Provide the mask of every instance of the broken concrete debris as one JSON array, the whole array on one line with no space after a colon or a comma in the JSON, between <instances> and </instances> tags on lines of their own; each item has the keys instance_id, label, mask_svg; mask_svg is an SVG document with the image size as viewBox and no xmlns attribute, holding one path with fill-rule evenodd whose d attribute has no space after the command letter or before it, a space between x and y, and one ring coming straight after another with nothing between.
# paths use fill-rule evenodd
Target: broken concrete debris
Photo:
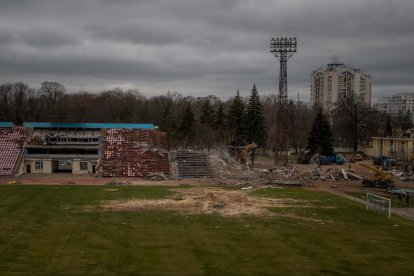
<instances>
[{"instance_id":1,"label":"broken concrete debris","mask_svg":"<svg viewBox=\"0 0 414 276\"><path fill-rule=\"evenodd\" d=\"M147 174L144 178L148 180L158 181L163 180L168 180L169 178L162 172L155 172Z\"/></svg>"}]
</instances>

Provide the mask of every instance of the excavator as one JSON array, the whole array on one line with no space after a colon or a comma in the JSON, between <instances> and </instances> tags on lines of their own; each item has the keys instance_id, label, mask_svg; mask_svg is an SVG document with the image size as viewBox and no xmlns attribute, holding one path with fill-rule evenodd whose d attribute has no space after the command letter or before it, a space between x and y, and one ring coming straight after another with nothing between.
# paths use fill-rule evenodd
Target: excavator
<instances>
[{"instance_id":1,"label":"excavator","mask_svg":"<svg viewBox=\"0 0 414 276\"><path fill-rule=\"evenodd\" d=\"M360 165L369 169L374 174L374 178L364 178L362 181L362 186L366 187L379 188L388 189L393 188L395 187L394 180L394 175L390 172L388 172L370 165L363 162L356 162L356 164Z\"/></svg>"},{"instance_id":2,"label":"excavator","mask_svg":"<svg viewBox=\"0 0 414 276\"><path fill-rule=\"evenodd\" d=\"M248 155L250 151L256 149L257 147L258 146L254 143L253 143L246 145L240 152L236 159L237 162L240 163L246 163L246 159L245 159L247 155ZM252 159L252 166L254 162L253 160L255 159Z\"/></svg>"}]
</instances>

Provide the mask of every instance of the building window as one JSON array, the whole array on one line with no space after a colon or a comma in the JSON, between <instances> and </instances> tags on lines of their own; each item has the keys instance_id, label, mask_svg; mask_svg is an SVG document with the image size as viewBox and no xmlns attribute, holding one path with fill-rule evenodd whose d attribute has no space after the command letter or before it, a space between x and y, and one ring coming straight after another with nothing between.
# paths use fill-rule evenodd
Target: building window
<instances>
[{"instance_id":1,"label":"building window","mask_svg":"<svg viewBox=\"0 0 414 276\"><path fill-rule=\"evenodd\" d=\"M35 161L35 170L43 170L43 162L41 161Z\"/></svg>"},{"instance_id":2,"label":"building window","mask_svg":"<svg viewBox=\"0 0 414 276\"><path fill-rule=\"evenodd\" d=\"M88 162L80 162L80 170L88 170Z\"/></svg>"},{"instance_id":3,"label":"building window","mask_svg":"<svg viewBox=\"0 0 414 276\"><path fill-rule=\"evenodd\" d=\"M365 91L366 89L366 80L364 78L360 78L360 91Z\"/></svg>"}]
</instances>

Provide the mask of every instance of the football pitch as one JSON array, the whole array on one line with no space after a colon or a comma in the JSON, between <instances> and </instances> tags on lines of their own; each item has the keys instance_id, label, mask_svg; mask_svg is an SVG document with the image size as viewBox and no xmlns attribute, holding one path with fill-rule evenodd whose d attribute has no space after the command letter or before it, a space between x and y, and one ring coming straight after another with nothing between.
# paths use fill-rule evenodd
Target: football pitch
<instances>
[{"instance_id":1,"label":"football pitch","mask_svg":"<svg viewBox=\"0 0 414 276\"><path fill-rule=\"evenodd\" d=\"M394 216L389 219L383 214L365 210L363 205L323 192L300 189L262 189L243 191L236 189L188 187L138 186L45 186L5 185L0 187L0 274L150 274L154 275L167 274L194 275L207 274L234 275L293 274L307 275L311 274L414 275L414 222Z\"/></svg>"}]
</instances>

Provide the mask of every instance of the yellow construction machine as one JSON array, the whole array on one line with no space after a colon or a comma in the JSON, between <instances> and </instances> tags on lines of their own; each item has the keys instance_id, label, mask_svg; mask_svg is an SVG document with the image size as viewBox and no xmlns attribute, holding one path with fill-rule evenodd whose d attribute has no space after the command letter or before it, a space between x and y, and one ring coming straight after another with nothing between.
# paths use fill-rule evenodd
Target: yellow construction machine
<instances>
[{"instance_id":1,"label":"yellow construction machine","mask_svg":"<svg viewBox=\"0 0 414 276\"><path fill-rule=\"evenodd\" d=\"M363 162L356 162L356 164L363 166L367 168L374 174L374 178L363 178L362 182L362 186L366 187L381 188L387 189L395 187L394 182L394 175L390 172L388 172L370 165Z\"/></svg>"},{"instance_id":2,"label":"yellow construction machine","mask_svg":"<svg viewBox=\"0 0 414 276\"><path fill-rule=\"evenodd\" d=\"M236 157L236 161L243 164L246 163L246 159L245 159L247 155L248 155L250 151L256 149L257 147L258 146L254 143L253 143L245 146L240 152L237 158ZM253 161L252 162L253 164Z\"/></svg>"}]
</instances>

